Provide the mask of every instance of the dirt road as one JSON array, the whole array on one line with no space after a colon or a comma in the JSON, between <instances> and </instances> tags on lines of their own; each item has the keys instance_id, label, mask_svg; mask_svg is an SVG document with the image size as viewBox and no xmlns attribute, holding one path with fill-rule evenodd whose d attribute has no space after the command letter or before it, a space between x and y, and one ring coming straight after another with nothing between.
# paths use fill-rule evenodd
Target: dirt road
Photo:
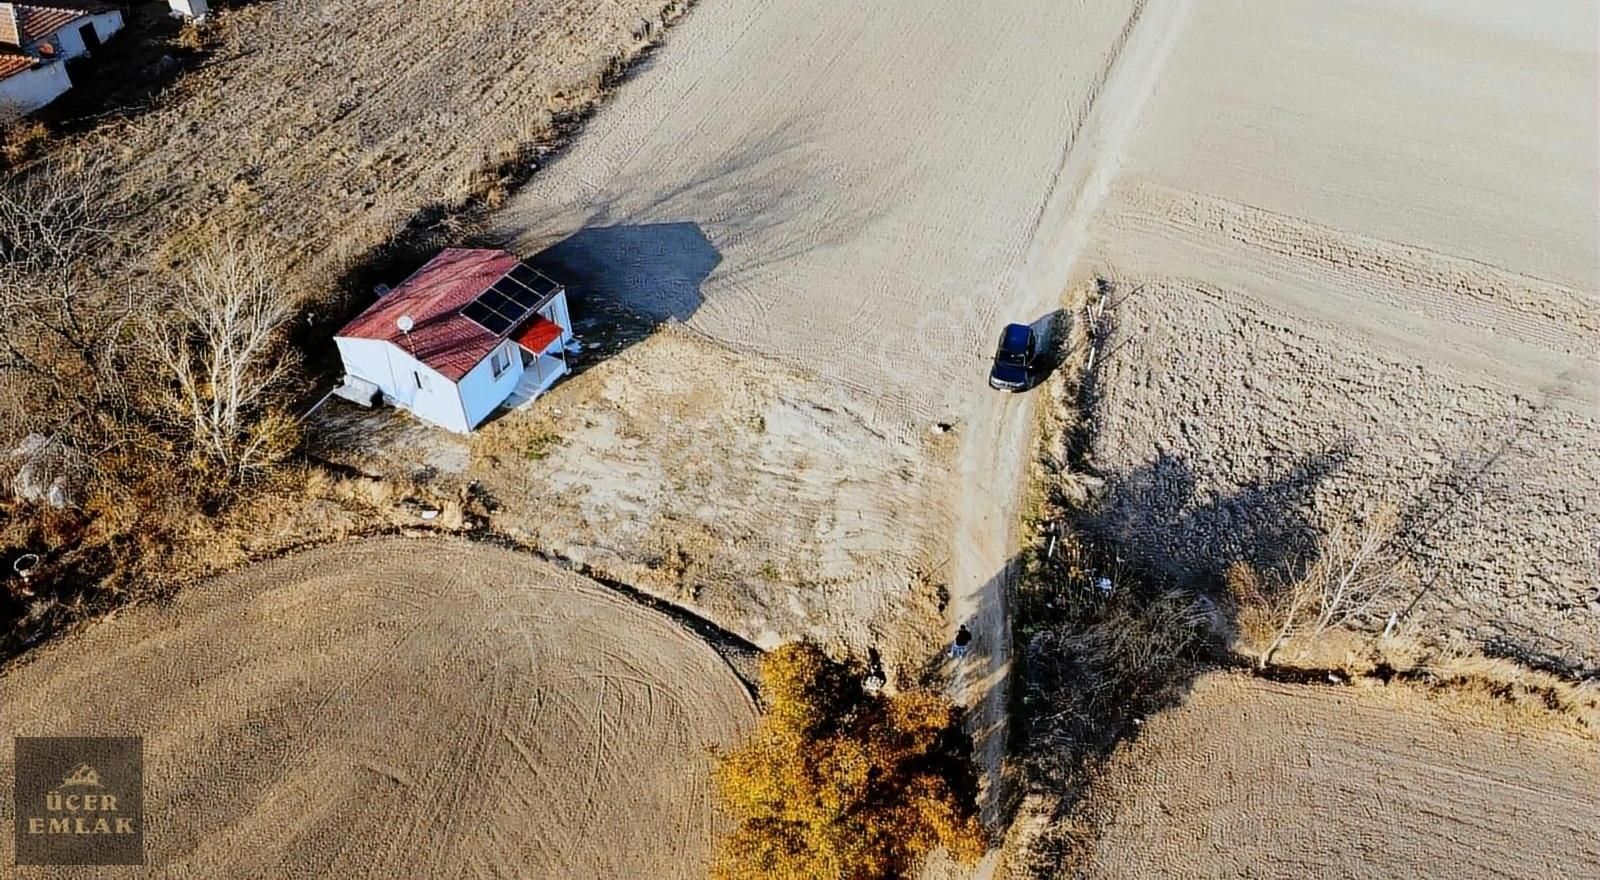
<instances>
[{"instance_id":1,"label":"dirt road","mask_svg":"<svg viewBox=\"0 0 1600 880\"><path fill-rule=\"evenodd\" d=\"M181 878L367 876L702 877L717 827L710 803L708 746L730 744L754 722L754 706L742 684L712 650L674 623L581 578L510 551L454 541L387 539L316 550L254 567L185 592L169 607L145 606L48 646L0 679L0 726L7 738L19 735L143 735L149 876ZM98 870L18 869L18 877L99 876ZM10 747L0 768L0 789L10 790ZM10 797L0 804L0 823L11 826ZM5 834L0 859L10 866L12 836Z\"/></svg>"},{"instance_id":2,"label":"dirt road","mask_svg":"<svg viewBox=\"0 0 1600 880\"><path fill-rule=\"evenodd\" d=\"M901 527L913 530L949 587L946 634L965 621L978 633L976 649L956 680L988 764L996 771L1003 749L1008 636L1004 602L1031 419L1028 399L999 396L985 386L988 359L1001 324L1045 319L1058 307L1079 238L1111 173L1091 159L1128 130L1150 81L1139 72L1159 63L1181 2L1041 3L1015 1L983 5L706 2L675 30L662 51L594 120L568 154L542 172L502 211L497 225L522 253L546 252L583 296L677 321L733 352L773 360L850 395L860 431L902 443L925 479L922 495L896 495ZM911 584L903 563L864 551L838 591L900 599ZM788 632L831 631L861 650L860 622L838 614L789 623ZM960 446L952 465L926 439L935 421L953 425ZM697 511L703 521L743 519L745 506L711 497ZM676 422L678 431L716 445L721 423L709 417ZM806 466L846 476L846 467L825 457L808 457ZM707 367L703 382L742 381L735 372ZM1125 52L1139 56L1134 72L1113 80ZM877 443L854 443L851 456L876 455ZM1120 111L1096 116L1110 90ZM818 449L835 443L839 430L830 426ZM927 512L908 522L908 504Z\"/></svg>"},{"instance_id":3,"label":"dirt road","mask_svg":"<svg viewBox=\"0 0 1600 880\"><path fill-rule=\"evenodd\" d=\"M1443 704L1403 687L1358 690L1273 684L1219 672L1199 679L1181 706L1150 718L1137 740L1118 754L1097 786L1092 814L1104 830L1084 873L1095 878L1242 876L1269 878L1373 878L1439 876L1473 878L1590 876L1600 859L1600 758L1592 739L1522 726L1501 707Z\"/></svg>"}]
</instances>

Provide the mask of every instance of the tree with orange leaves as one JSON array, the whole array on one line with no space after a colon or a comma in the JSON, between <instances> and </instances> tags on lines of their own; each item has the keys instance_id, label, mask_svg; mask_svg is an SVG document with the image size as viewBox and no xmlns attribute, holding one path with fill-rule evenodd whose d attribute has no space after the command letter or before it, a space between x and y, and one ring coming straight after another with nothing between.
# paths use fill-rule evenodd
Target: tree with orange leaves
<instances>
[{"instance_id":1,"label":"tree with orange leaves","mask_svg":"<svg viewBox=\"0 0 1600 880\"><path fill-rule=\"evenodd\" d=\"M720 802L739 825L720 847L712 872L714 880L885 880L908 875L926 854L941 846L961 862L974 863L987 847L986 835L976 813L976 778L969 759L970 741L961 731L955 707L943 696L920 690L885 696L864 691L862 669L833 660L814 644L799 641L770 652L761 663L762 695L769 708L748 743L718 758L715 780Z\"/></svg>"}]
</instances>

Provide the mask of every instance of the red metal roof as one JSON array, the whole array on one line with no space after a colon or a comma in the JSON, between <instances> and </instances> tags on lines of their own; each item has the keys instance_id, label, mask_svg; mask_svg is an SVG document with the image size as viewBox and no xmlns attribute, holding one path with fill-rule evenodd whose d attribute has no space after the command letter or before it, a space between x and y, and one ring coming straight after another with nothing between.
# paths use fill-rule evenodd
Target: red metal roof
<instances>
[{"instance_id":1,"label":"red metal roof","mask_svg":"<svg viewBox=\"0 0 1600 880\"><path fill-rule=\"evenodd\" d=\"M522 347L535 354L542 354L563 334L560 326L542 315L535 315L532 319L523 325L520 329L513 333L512 338Z\"/></svg>"},{"instance_id":2,"label":"red metal roof","mask_svg":"<svg viewBox=\"0 0 1600 880\"><path fill-rule=\"evenodd\" d=\"M453 382L458 380L485 358L503 338L460 314L461 309L490 287L520 261L514 255L501 250L479 249L446 249L336 333L340 337L384 340L399 346ZM396 323L401 316L410 316L414 326L408 335L401 332Z\"/></svg>"}]
</instances>

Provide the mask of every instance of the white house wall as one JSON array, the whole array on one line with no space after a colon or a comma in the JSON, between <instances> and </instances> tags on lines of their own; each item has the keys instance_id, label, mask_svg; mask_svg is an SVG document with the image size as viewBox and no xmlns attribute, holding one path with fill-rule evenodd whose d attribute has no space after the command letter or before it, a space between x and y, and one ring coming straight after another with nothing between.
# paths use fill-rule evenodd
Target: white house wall
<instances>
[{"instance_id":1,"label":"white house wall","mask_svg":"<svg viewBox=\"0 0 1600 880\"><path fill-rule=\"evenodd\" d=\"M492 353L466 374L458 384L468 427L474 427L484 419L512 393L523 374L523 367L521 351L514 342L506 341L499 346L506 352L510 366L497 378L492 375Z\"/></svg>"},{"instance_id":2,"label":"white house wall","mask_svg":"<svg viewBox=\"0 0 1600 880\"><path fill-rule=\"evenodd\" d=\"M70 60L88 54L90 50L83 40L79 29L86 25L91 25L102 43L109 42L114 35L124 27L124 20L120 11L113 10L78 19L55 32L54 39L63 58Z\"/></svg>"},{"instance_id":3,"label":"white house wall","mask_svg":"<svg viewBox=\"0 0 1600 880\"><path fill-rule=\"evenodd\" d=\"M72 87L64 63L58 61L40 65L0 80L0 122L6 122L46 106Z\"/></svg>"},{"instance_id":4,"label":"white house wall","mask_svg":"<svg viewBox=\"0 0 1600 880\"><path fill-rule=\"evenodd\" d=\"M538 310L540 314L558 325L562 331L561 341L563 345L572 341L574 337L567 300L566 291L563 289L558 292Z\"/></svg>"},{"instance_id":5,"label":"white house wall","mask_svg":"<svg viewBox=\"0 0 1600 880\"><path fill-rule=\"evenodd\" d=\"M346 373L377 385L391 402L412 412L421 419L453 431L465 433L471 429L460 391L455 383L400 348L386 341L343 337L336 337L335 342L340 351ZM422 378L422 388L418 387L417 376Z\"/></svg>"},{"instance_id":6,"label":"white house wall","mask_svg":"<svg viewBox=\"0 0 1600 880\"><path fill-rule=\"evenodd\" d=\"M169 0L169 5L172 11L187 18L194 19L205 17L209 12L207 0Z\"/></svg>"}]
</instances>

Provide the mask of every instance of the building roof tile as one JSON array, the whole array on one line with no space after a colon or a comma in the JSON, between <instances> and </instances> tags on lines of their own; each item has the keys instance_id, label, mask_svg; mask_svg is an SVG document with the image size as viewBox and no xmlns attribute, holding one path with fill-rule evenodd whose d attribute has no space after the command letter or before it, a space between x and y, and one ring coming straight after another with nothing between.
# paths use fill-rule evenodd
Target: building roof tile
<instances>
[{"instance_id":1,"label":"building roof tile","mask_svg":"<svg viewBox=\"0 0 1600 880\"><path fill-rule=\"evenodd\" d=\"M341 329L337 337L384 340L398 346L454 383L483 360L508 334L494 334L460 312L521 262L516 256L498 249L446 249ZM412 328L408 334L400 331L398 321L403 316L411 318Z\"/></svg>"},{"instance_id":2,"label":"building roof tile","mask_svg":"<svg viewBox=\"0 0 1600 880\"><path fill-rule=\"evenodd\" d=\"M4 79L32 68L40 63L40 59L24 53L0 46L0 79Z\"/></svg>"},{"instance_id":3,"label":"building roof tile","mask_svg":"<svg viewBox=\"0 0 1600 880\"><path fill-rule=\"evenodd\" d=\"M93 0L45 0L45 2L27 3L0 3L0 42L20 47L47 37L80 18L118 9L115 4Z\"/></svg>"}]
</instances>

